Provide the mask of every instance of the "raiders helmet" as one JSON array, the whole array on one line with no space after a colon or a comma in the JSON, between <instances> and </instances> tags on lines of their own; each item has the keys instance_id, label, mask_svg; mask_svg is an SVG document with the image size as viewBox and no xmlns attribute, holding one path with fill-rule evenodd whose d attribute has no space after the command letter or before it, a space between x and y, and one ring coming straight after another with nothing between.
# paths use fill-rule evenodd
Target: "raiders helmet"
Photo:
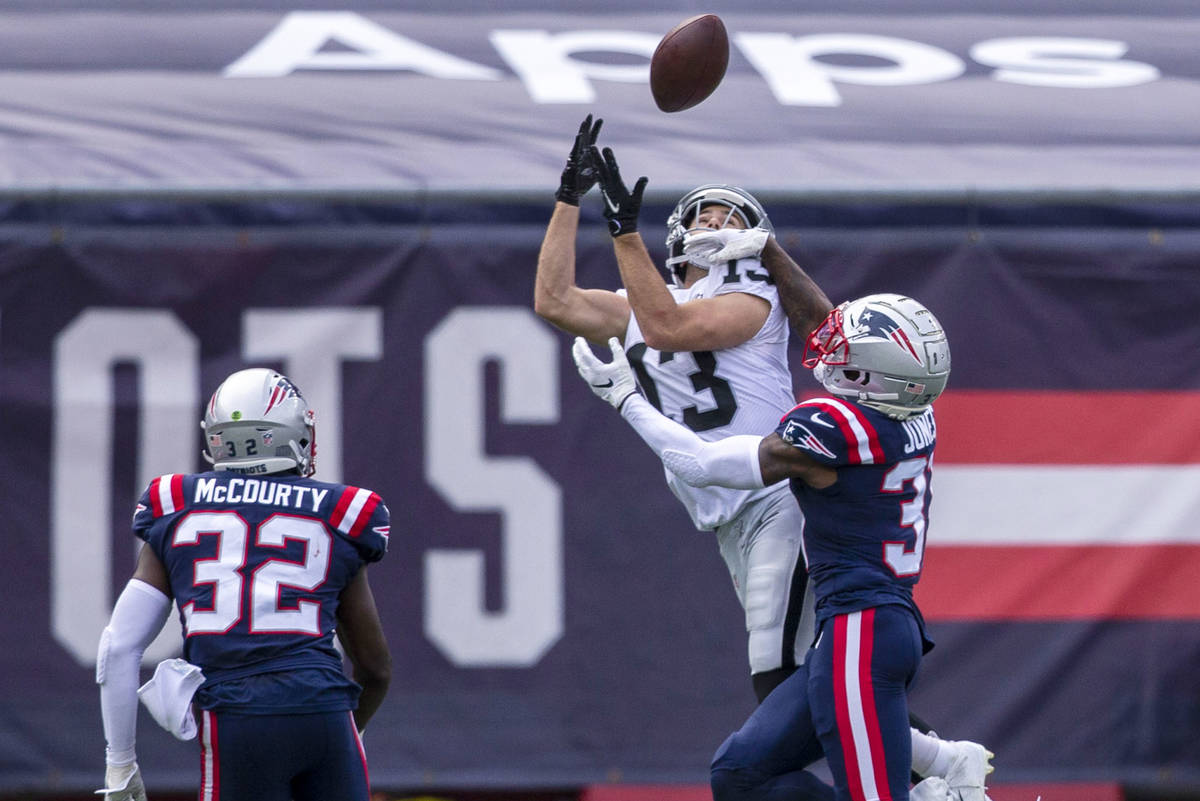
<instances>
[{"instance_id":1,"label":"raiders helmet","mask_svg":"<svg viewBox=\"0 0 1200 801\"><path fill-rule=\"evenodd\" d=\"M765 208L748 192L738 187L720 184L707 184L693 189L681 198L667 219L667 234L666 243L668 250L666 265L672 281L677 285L681 283L688 258L683 252L684 238L697 218L701 209L711 205L721 205L726 207L743 222L745 228L761 227L774 232Z\"/></svg>"},{"instance_id":2,"label":"raiders helmet","mask_svg":"<svg viewBox=\"0 0 1200 801\"><path fill-rule=\"evenodd\" d=\"M315 441L314 414L295 385L285 376L271 369L251 368L234 373L224 380L211 397L201 424L206 440L205 458L217 469L253 474L268 474L294 470L308 477L315 471Z\"/></svg>"},{"instance_id":3,"label":"raiders helmet","mask_svg":"<svg viewBox=\"0 0 1200 801\"><path fill-rule=\"evenodd\" d=\"M895 294L876 294L846 302L833 309L822 324L810 335L805 347L803 365L814 370L814 376L834 395L851 397L896 419L903 419L922 413L944 390L952 366L948 341L941 324L928 309L914 299Z\"/></svg>"}]
</instances>

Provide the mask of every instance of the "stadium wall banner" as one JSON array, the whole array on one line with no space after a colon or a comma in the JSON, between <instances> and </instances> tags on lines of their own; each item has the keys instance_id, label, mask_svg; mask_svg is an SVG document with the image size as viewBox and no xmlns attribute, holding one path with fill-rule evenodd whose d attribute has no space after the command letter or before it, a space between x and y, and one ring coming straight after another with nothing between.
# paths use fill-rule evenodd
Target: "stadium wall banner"
<instances>
[{"instance_id":1,"label":"stadium wall banner","mask_svg":"<svg viewBox=\"0 0 1200 801\"><path fill-rule=\"evenodd\" d=\"M604 139L642 172L655 171L651 192L687 190L695 163L722 164L728 182L766 190L983 192L1194 191L1200 180L1194 152L1194 109L1200 101L1200 66L1190 45L1200 37L1200 20L1186 1L1154 0L1132 15L1090 4L1086 14L1063 3L1010 2L989 10L964 0L922 11L910 3L807 3L803 12L779 3L748 2L725 16L731 42L731 65L717 93L687 114L658 113L648 91L648 59L661 36L695 8L689 4L611 13L612 0L581 11L577 5L464 12L462 2L412 8L413 3L262 3L251 9L215 2L127 8L118 3L10 3L0 14L0 110L9 134L0 157L8 187L23 190L298 190L531 191L552 183L577 124L590 111L609 120Z\"/></svg>"},{"instance_id":2,"label":"stadium wall banner","mask_svg":"<svg viewBox=\"0 0 1200 801\"><path fill-rule=\"evenodd\" d=\"M489 225L105 226L7 225L0 229L0 502L5 511L0 664L0 791L91 789L102 775L103 742L93 670L96 641L136 555L128 520L140 489L157 474L202 469L199 421L207 395L226 374L247 365L275 365L295 379L319 414L319 476L377 489L393 512L391 552L371 573L395 662L392 692L366 738L376 787L576 787L600 783L704 782L712 751L752 710L741 613L711 535L695 531L663 484L660 464L575 375L567 338L530 311L540 224ZM942 401L932 523L918 597L937 641L913 695L913 706L947 736L985 741L997 753L998 781L1139 781L1199 783L1200 541L1200 279L1200 234L1180 228L1161 240L1127 229L794 229L778 231L835 300L882 289L910 293L934 309L951 334L955 376ZM151 790L193 787L196 744L177 742L142 716L138 751ZM614 288L617 280L608 235L599 223L584 223L578 249L580 285ZM148 654L146 666L178 652L180 633L173 621ZM797 395L819 389L797 371Z\"/></svg>"}]
</instances>

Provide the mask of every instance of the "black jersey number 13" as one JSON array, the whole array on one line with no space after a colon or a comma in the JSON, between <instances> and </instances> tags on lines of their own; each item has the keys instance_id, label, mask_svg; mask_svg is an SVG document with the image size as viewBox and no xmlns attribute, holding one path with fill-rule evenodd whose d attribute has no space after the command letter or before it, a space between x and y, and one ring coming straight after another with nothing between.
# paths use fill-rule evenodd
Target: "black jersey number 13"
<instances>
[{"instance_id":1,"label":"black jersey number 13","mask_svg":"<svg viewBox=\"0 0 1200 801\"><path fill-rule=\"evenodd\" d=\"M694 405L682 408L683 424L694 431L699 432L721 427L731 422L737 409L737 404L729 383L716 375L717 363L715 355L710 351L698 351L692 353L698 369L688 375L696 394L708 390L717 406L702 412ZM656 386L643 361L647 347L644 342L639 342L627 349L627 357L645 393L647 399L659 412L663 410ZM660 352L660 363L672 360L676 354L670 352Z\"/></svg>"}]
</instances>

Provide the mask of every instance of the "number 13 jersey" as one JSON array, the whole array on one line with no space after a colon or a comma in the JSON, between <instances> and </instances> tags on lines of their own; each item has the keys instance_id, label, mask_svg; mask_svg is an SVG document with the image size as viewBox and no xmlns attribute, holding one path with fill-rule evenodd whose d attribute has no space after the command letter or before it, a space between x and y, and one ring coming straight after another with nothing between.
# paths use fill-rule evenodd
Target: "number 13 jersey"
<instances>
[{"instance_id":1,"label":"number 13 jersey","mask_svg":"<svg viewBox=\"0 0 1200 801\"><path fill-rule=\"evenodd\" d=\"M623 345L646 399L663 414L693 430L702 440L713 441L734 435L764 435L772 431L782 417L795 403L788 358L788 323L780 304L777 289L757 259L742 259L710 271L689 288L668 287L677 303L739 292L759 297L771 305L764 325L750 340L726 350L683 352L660 351L647 347L635 316L631 313ZM714 487L696 488L684 483L669 471L664 471L668 485L687 510L697 529L713 530L736 517L747 503L770 492L774 489L742 490Z\"/></svg>"}]
</instances>

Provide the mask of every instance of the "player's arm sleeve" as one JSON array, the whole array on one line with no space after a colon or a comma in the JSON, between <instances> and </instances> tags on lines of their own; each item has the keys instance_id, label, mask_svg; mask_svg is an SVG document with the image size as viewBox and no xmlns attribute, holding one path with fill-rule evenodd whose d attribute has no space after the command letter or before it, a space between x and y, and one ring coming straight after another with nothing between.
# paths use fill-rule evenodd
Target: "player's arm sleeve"
<instances>
[{"instance_id":1,"label":"player's arm sleeve","mask_svg":"<svg viewBox=\"0 0 1200 801\"><path fill-rule=\"evenodd\" d=\"M135 742L140 662L145 650L165 624L170 610L170 600L163 592L143 581L131 578L118 599L109 622L101 635L97 654L96 681L100 686L101 713L106 742L106 762L110 765L130 764L135 760Z\"/></svg>"},{"instance_id":2,"label":"player's arm sleeve","mask_svg":"<svg viewBox=\"0 0 1200 801\"><path fill-rule=\"evenodd\" d=\"M762 438L758 436L738 435L711 442L704 441L689 429L664 416L643 397L636 394L629 397L621 407L621 415L662 460L666 468L691 486L709 486L713 485L742 489L764 488L759 459L759 448Z\"/></svg>"}]
</instances>

